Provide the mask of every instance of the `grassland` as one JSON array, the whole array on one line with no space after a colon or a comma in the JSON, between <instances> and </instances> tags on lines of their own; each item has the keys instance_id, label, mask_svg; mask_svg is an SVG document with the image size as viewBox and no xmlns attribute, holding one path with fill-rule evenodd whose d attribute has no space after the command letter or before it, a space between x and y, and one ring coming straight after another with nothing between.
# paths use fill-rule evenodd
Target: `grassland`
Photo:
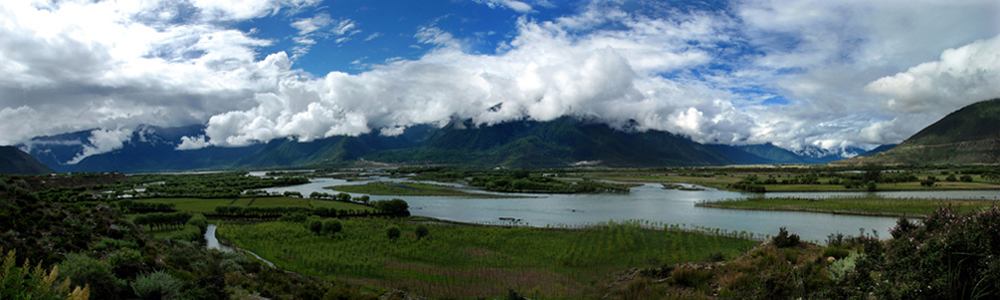
<instances>
[{"instance_id":1,"label":"grassland","mask_svg":"<svg viewBox=\"0 0 1000 300\"><path fill-rule=\"evenodd\" d=\"M600 297L601 284L611 273L632 267L655 266L693 261L706 261L711 253L720 253L725 257L733 257L757 243L749 240L683 232L643 229L638 223L614 224L577 230L528 228L511 228L422 224L419 219L360 218L343 220L343 231L332 235L318 235L299 223L270 222L251 225L221 224L218 233L238 246L252 251L288 270L313 276L364 285L403 289L419 295L437 298L467 298L504 296L510 288L534 298L565 298ZM397 239L388 238L385 229L397 225L404 233ZM421 225L429 227L429 236L416 239L415 228Z\"/></svg>"},{"instance_id":2,"label":"grassland","mask_svg":"<svg viewBox=\"0 0 1000 300\"><path fill-rule=\"evenodd\" d=\"M239 198L223 199L210 198L208 199L200 198L154 198L137 200L138 202L159 203L171 203L175 205L175 210L209 214L214 213L217 206L233 205L253 207L304 207L308 208L319 207L329 207L344 210L367 211L374 211L372 207L363 205L337 201L301 198L289 197L258 197L254 198L244 197Z\"/></svg>"},{"instance_id":3,"label":"grassland","mask_svg":"<svg viewBox=\"0 0 1000 300\"><path fill-rule=\"evenodd\" d=\"M409 182L405 183L383 182L372 182L362 185L342 185L327 187L326 188L343 192L376 195L399 196L448 196L472 198L510 198L510 196L478 193L471 193L462 191L449 186L421 183Z\"/></svg>"},{"instance_id":4,"label":"grassland","mask_svg":"<svg viewBox=\"0 0 1000 300\"><path fill-rule=\"evenodd\" d=\"M620 182L679 183L689 183L724 190L736 190L728 186L736 183L750 175L756 175L763 179L769 176L784 176L777 179L788 178L794 174L790 172L784 173L747 172L705 173L662 173L658 174L638 171L628 172L617 171L600 173L582 174L587 178ZM952 190L1000 190L1000 185L975 176L972 182L950 181L941 180L945 177L939 173L931 172L916 173L918 177L936 176L940 179L931 187L921 186L920 182L878 183L877 191L929 191ZM863 191L865 188L848 188L841 184L828 184L836 177L819 176L817 181L821 184L769 184L763 185L768 192L817 192L840 191Z\"/></svg>"},{"instance_id":5,"label":"grassland","mask_svg":"<svg viewBox=\"0 0 1000 300\"><path fill-rule=\"evenodd\" d=\"M696 206L719 208L755 210L790 211L807 211L842 214L900 216L923 217L943 206L951 205L956 212L979 211L994 205L1000 205L1000 201L978 200L942 200L920 199L867 198L827 199L773 198L754 197L754 198L728 200L696 203Z\"/></svg>"}]
</instances>

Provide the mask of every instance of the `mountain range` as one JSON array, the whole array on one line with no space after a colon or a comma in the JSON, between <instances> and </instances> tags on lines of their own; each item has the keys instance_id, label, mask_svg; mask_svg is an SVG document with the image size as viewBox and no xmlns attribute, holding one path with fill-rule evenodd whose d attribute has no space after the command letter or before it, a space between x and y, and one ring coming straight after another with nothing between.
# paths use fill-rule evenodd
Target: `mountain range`
<instances>
[{"instance_id":1,"label":"mountain range","mask_svg":"<svg viewBox=\"0 0 1000 300\"><path fill-rule=\"evenodd\" d=\"M385 136L376 131L358 136L337 136L305 142L283 139L242 147L209 147L193 150L177 150L181 137L203 135L205 128L199 125L169 128L140 125L118 148L108 152L81 157L89 148L96 148L92 130L40 137L17 146L59 172L78 172L119 171L128 173L220 169L345 166L361 161L416 165L431 164L450 164L489 168L556 168L589 166L614 167L705 166L740 164L814 164L840 160L842 156L829 154L812 156L795 153L770 144L737 146L700 144L682 136L655 130L614 129L602 123L570 117L545 122L526 120L503 123L490 126L477 126L469 120L455 120L441 128L429 125L412 126L397 136ZM862 153L864 149L845 149L845 152Z\"/></svg>"}]
</instances>

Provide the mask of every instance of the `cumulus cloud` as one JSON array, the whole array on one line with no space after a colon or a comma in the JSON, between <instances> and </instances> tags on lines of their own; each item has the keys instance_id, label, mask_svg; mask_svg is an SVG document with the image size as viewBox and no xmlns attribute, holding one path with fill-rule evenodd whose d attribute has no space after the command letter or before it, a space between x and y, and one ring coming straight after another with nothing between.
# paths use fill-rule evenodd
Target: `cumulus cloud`
<instances>
[{"instance_id":1,"label":"cumulus cloud","mask_svg":"<svg viewBox=\"0 0 1000 300\"><path fill-rule=\"evenodd\" d=\"M275 42L229 27L233 23L281 13L312 10L317 0L200 1L66 2L55 4L14 0L0 6L0 119L0 143L18 143L36 136L93 128L106 128L87 153L109 152L128 140L118 130L145 124L164 126L207 124L205 135L184 137L177 149L195 149L210 146L239 146L279 139L309 141L335 135L357 135L377 130L391 136L414 124L443 124L455 118L471 119L480 126L521 119L550 120L567 115L602 121L620 127L635 122L640 130L666 130L705 143L749 144L770 142L792 150L824 149L835 154L850 146L897 142L963 104L992 97L998 92L997 57L999 4L990 0L974 0L961 3L896 1L739 1L722 10L662 8L658 2L592 1L573 14L547 20L535 18L534 7L552 7L548 1L479 0L480 4L532 15L519 18L493 54L475 54L468 42L436 24L415 29L414 56L388 58L360 73L308 74L294 67L297 58L324 41L341 44L360 32L358 21L328 14L288 15L295 45L290 53L256 53ZM364 41L382 36L372 32Z\"/></svg>"},{"instance_id":2,"label":"cumulus cloud","mask_svg":"<svg viewBox=\"0 0 1000 300\"><path fill-rule=\"evenodd\" d=\"M865 86L867 91L890 97L885 103L890 109L906 113L922 113L943 108L950 111L980 100L1000 97L1000 35L986 40L980 40L958 48L948 49L941 53L939 60L920 64L895 75L883 77Z\"/></svg>"}]
</instances>

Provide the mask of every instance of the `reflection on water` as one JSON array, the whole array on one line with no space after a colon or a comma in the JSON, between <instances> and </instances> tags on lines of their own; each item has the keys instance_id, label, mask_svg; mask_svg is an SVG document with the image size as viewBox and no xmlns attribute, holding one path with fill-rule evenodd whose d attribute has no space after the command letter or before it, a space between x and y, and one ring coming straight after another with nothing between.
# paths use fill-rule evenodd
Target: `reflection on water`
<instances>
[{"instance_id":1,"label":"reflection on water","mask_svg":"<svg viewBox=\"0 0 1000 300\"><path fill-rule=\"evenodd\" d=\"M888 237L887 230L895 224L895 218L887 217L858 216L803 212L753 211L706 208L693 206L696 201L745 197L749 194L707 188L700 191L673 190L665 189L659 184L647 184L634 188L630 194L522 194L532 198L474 199L455 197L425 196L372 196L373 199L401 198L408 202L413 215L465 222L484 223L501 223L501 218L521 219L520 224L539 227L552 226L579 226L610 221L635 220L647 220L653 223L676 224L686 224L688 228L698 226L773 235L783 226L807 240L823 241L830 233L856 234L861 227L870 233L872 229L878 230L881 237ZM994 198L1000 195L998 191L942 191L938 192L881 192L876 194L892 197L976 198ZM305 195L315 192L332 192L322 188L326 186L365 183L327 178L318 178L307 184L295 186L265 189L269 191L297 191ZM818 197L866 195L856 193L769 193L768 196ZM379 180L401 181L406 179L379 178Z\"/></svg>"}]
</instances>

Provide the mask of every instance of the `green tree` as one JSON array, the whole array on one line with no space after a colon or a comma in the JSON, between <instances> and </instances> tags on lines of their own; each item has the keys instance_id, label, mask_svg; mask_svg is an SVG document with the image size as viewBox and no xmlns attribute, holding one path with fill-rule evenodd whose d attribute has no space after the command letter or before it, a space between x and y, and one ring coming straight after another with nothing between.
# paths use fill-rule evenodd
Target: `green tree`
<instances>
[{"instance_id":1,"label":"green tree","mask_svg":"<svg viewBox=\"0 0 1000 300\"><path fill-rule=\"evenodd\" d=\"M322 226L322 231L326 234L334 234L339 232L342 230L343 226L340 220L332 218L330 218L323 221Z\"/></svg>"},{"instance_id":2,"label":"green tree","mask_svg":"<svg viewBox=\"0 0 1000 300\"><path fill-rule=\"evenodd\" d=\"M391 225L386 228L386 233L388 238L394 240L400 237L401 233L401 231L399 227L395 225Z\"/></svg>"},{"instance_id":3,"label":"green tree","mask_svg":"<svg viewBox=\"0 0 1000 300\"><path fill-rule=\"evenodd\" d=\"M427 226L421 224L416 227L415 232L416 235L418 240L423 238L425 237L429 234L429 230Z\"/></svg>"}]
</instances>

